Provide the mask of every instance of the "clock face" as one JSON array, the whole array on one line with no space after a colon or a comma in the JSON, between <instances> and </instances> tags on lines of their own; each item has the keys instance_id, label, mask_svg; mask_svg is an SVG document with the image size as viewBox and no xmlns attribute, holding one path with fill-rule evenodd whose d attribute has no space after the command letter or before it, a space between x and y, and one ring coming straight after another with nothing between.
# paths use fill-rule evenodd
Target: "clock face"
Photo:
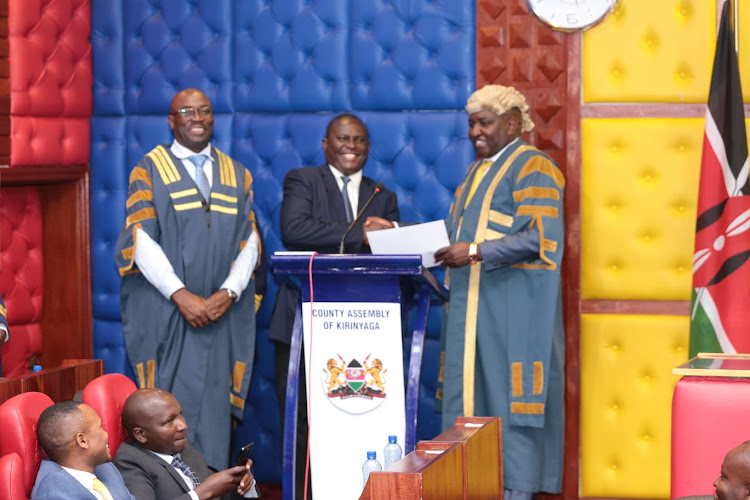
<instances>
[{"instance_id":1,"label":"clock face","mask_svg":"<svg viewBox=\"0 0 750 500\"><path fill-rule=\"evenodd\" d=\"M614 8L618 0L527 0L529 8L540 21L555 29L568 32L574 32L591 27L604 19Z\"/></svg>"}]
</instances>

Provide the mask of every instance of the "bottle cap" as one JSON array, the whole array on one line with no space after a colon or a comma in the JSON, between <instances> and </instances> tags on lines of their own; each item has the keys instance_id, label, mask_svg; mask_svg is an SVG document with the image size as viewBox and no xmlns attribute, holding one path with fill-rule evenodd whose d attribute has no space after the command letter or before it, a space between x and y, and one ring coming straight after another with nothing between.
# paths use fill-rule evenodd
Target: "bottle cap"
<instances>
[{"instance_id":1,"label":"bottle cap","mask_svg":"<svg viewBox=\"0 0 750 500\"><path fill-rule=\"evenodd\" d=\"M397 436L395 435L389 435L388 438L389 443L397 443Z\"/></svg>"},{"instance_id":2,"label":"bottle cap","mask_svg":"<svg viewBox=\"0 0 750 500\"><path fill-rule=\"evenodd\" d=\"M36 364L38 365L33 365L32 370L32 372L38 372L42 370L43 369L42 365Z\"/></svg>"},{"instance_id":3,"label":"bottle cap","mask_svg":"<svg viewBox=\"0 0 750 500\"><path fill-rule=\"evenodd\" d=\"M368 460L372 459L376 459L376 452L374 451L367 451L367 458Z\"/></svg>"}]
</instances>

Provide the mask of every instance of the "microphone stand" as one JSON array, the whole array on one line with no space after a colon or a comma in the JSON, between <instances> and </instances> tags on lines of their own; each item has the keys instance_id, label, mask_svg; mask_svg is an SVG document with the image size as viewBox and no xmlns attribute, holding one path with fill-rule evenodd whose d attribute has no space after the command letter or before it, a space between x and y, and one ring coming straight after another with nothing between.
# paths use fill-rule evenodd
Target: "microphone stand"
<instances>
[{"instance_id":1,"label":"microphone stand","mask_svg":"<svg viewBox=\"0 0 750 500\"><path fill-rule=\"evenodd\" d=\"M375 187L373 192L365 204L360 211L347 228L341 239L339 249L339 255L344 253L345 238L351 231L363 215L365 211L373 201L376 195L380 193L384 188L384 183L377 183Z\"/></svg>"}]
</instances>

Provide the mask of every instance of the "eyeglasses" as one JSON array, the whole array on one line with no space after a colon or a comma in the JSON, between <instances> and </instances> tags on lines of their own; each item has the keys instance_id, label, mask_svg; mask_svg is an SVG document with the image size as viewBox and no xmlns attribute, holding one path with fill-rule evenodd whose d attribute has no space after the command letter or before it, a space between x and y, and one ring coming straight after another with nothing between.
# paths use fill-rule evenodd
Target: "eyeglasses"
<instances>
[{"instance_id":1,"label":"eyeglasses","mask_svg":"<svg viewBox=\"0 0 750 500\"><path fill-rule=\"evenodd\" d=\"M212 108L208 106L202 106L197 109L191 106L178 109L174 114L178 114L182 117L187 118L195 116L196 112L203 117L209 117L212 113Z\"/></svg>"}]
</instances>

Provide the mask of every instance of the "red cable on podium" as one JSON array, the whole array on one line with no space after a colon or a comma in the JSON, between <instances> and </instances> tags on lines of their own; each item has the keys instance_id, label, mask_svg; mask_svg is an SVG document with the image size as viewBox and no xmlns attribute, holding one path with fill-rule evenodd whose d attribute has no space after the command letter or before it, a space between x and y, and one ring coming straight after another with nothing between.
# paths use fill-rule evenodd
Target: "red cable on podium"
<instances>
[{"instance_id":1,"label":"red cable on podium","mask_svg":"<svg viewBox=\"0 0 750 500\"><path fill-rule=\"evenodd\" d=\"M310 297L310 345L307 351L308 361L306 368L307 379L306 386L303 390L307 390L311 383L311 372L310 368L312 361L311 357L313 341L313 308L314 302L313 271L313 261L318 252L313 252L310 257L308 270L308 274ZM312 421L310 398L306 397L307 407L308 427L306 453L305 466L304 490L303 498L308 499L309 472L310 462L310 440ZM304 346L304 337L303 344Z\"/></svg>"}]
</instances>

